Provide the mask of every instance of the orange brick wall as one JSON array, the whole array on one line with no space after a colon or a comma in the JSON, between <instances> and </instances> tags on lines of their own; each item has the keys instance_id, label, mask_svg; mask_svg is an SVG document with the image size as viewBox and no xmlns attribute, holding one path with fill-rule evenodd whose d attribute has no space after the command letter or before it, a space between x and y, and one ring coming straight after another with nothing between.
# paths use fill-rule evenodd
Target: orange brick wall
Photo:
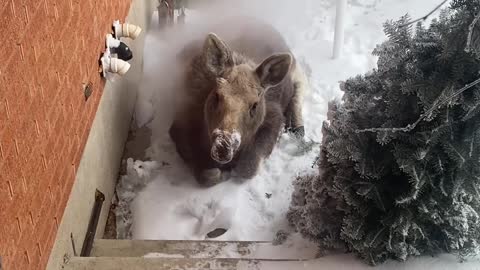
<instances>
[{"instance_id":1,"label":"orange brick wall","mask_svg":"<svg viewBox=\"0 0 480 270\"><path fill-rule=\"evenodd\" d=\"M114 19L125 20L131 0L0 0L0 114L0 254L5 270L44 269L46 265L66 203L71 190L75 175L103 89L104 83L98 74L98 59L104 45L104 36L108 32ZM93 95L85 101L83 83L93 82Z\"/></svg>"}]
</instances>

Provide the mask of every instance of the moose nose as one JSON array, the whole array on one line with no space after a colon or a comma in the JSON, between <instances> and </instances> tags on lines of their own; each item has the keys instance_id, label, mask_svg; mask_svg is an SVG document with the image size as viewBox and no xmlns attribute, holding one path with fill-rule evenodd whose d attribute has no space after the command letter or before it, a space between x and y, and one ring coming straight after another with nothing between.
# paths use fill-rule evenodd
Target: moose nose
<instances>
[{"instance_id":1,"label":"moose nose","mask_svg":"<svg viewBox=\"0 0 480 270\"><path fill-rule=\"evenodd\" d=\"M233 150L223 146L221 146L213 145L211 151L211 157L216 161L221 164L226 164L230 162L233 158Z\"/></svg>"},{"instance_id":2,"label":"moose nose","mask_svg":"<svg viewBox=\"0 0 480 270\"><path fill-rule=\"evenodd\" d=\"M216 161L221 164L225 164L230 162L233 158L235 153L238 149L240 145L240 134L237 132L227 132L218 130L214 130L212 138L213 140L211 151L211 157Z\"/></svg>"}]
</instances>

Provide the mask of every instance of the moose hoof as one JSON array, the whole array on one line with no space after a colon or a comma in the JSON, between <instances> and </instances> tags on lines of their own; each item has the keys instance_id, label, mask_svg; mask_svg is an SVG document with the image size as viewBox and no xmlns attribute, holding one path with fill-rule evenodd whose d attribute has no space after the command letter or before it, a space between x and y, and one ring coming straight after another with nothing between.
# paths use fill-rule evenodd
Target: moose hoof
<instances>
[{"instance_id":1,"label":"moose hoof","mask_svg":"<svg viewBox=\"0 0 480 270\"><path fill-rule=\"evenodd\" d=\"M290 130L289 130L291 134L292 134L297 138L303 138L305 135L305 130L304 126L297 126L299 127L290 128Z\"/></svg>"},{"instance_id":2,"label":"moose hoof","mask_svg":"<svg viewBox=\"0 0 480 270\"><path fill-rule=\"evenodd\" d=\"M201 176L201 183L205 186L210 187L222 182L222 173L220 169L216 168L212 168L212 169L203 170L201 173L200 178Z\"/></svg>"}]
</instances>

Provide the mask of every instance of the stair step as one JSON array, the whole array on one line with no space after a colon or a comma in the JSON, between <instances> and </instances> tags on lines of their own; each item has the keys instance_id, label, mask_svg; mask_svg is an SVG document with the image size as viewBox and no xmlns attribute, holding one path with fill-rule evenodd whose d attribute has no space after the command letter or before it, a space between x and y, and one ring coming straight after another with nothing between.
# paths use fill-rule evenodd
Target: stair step
<instances>
[{"instance_id":1,"label":"stair step","mask_svg":"<svg viewBox=\"0 0 480 270\"><path fill-rule=\"evenodd\" d=\"M304 269L305 264L301 261L273 260L231 259L233 258L211 259L189 258L154 258L132 257L123 258L115 257L74 257L65 265L64 270L153 270L194 270L235 270L239 269L244 270L275 269L282 267L288 267L283 269Z\"/></svg>"},{"instance_id":2,"label":"stair step","mask_svg":"<svg viewBox=\"0 0 480 270\"><path fill-rule=\"evenodd\" d=\"M183 258L215 258L220 257L225 258L248 259L266 259L270 260L283 259L294 260L315 258L317 254L317 249L310 247L300 248L287 245L273 245L269 242L232 241L228 242L220 241L202 241L170 240L122 240L96 239L90 256L95 257L144 257Z\"/></svg>"}]
</instances>

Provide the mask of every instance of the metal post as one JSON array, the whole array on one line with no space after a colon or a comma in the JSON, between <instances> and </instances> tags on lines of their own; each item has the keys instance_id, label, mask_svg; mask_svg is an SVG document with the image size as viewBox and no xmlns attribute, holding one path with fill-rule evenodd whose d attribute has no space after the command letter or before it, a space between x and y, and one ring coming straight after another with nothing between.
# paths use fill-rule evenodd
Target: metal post
<instances>
[{"instance_id":1,"label":"metal post","mask_svg":"<svg viewBox=\"0 0 480 270\"><path fill-rule=\"evenodd\" d=\"M177 23L180 24L185 24L185 18L186 16L185 11L185 7L182 6L180 9L180 14L177 18Z\"/></svg>"},{"instance_id":2,"label":"metal post","mask_svg":"<svg viewBox=\"0 0 480 270\"><path fill-rule=\"evenodd\" d=\"M333 58L335 59L339 57L341 53L344 40L345 17L346 14L347 0L337 0L336 9L335 28L334 39Z\"/></svg>"},{"instance_id":3,"label":"metal post","mask_svg":"<svg viewBox=\"0 0 480 270\"><path fill-rule=\"evenodd\" d=\"M82 248L80 255L82 257L89 257L92 249L99 220L99 217L101 213L102 207L105 197L103 193L96 189L95 196L95 201L93 206L93 210L90 218Z\"/></svg>"},{"instance_id":4,"label":"metal post","mask_svg":"<svg viewBox=\"0 0 480 270\"><path fill-rule=\"evenodd\" d=\"M175 8L173 0L159 0L159 6L157 6L159 21L161 28L166 28L164 27L172 26L174 23L174 10Z\"/></svg>"}]
</instances>

